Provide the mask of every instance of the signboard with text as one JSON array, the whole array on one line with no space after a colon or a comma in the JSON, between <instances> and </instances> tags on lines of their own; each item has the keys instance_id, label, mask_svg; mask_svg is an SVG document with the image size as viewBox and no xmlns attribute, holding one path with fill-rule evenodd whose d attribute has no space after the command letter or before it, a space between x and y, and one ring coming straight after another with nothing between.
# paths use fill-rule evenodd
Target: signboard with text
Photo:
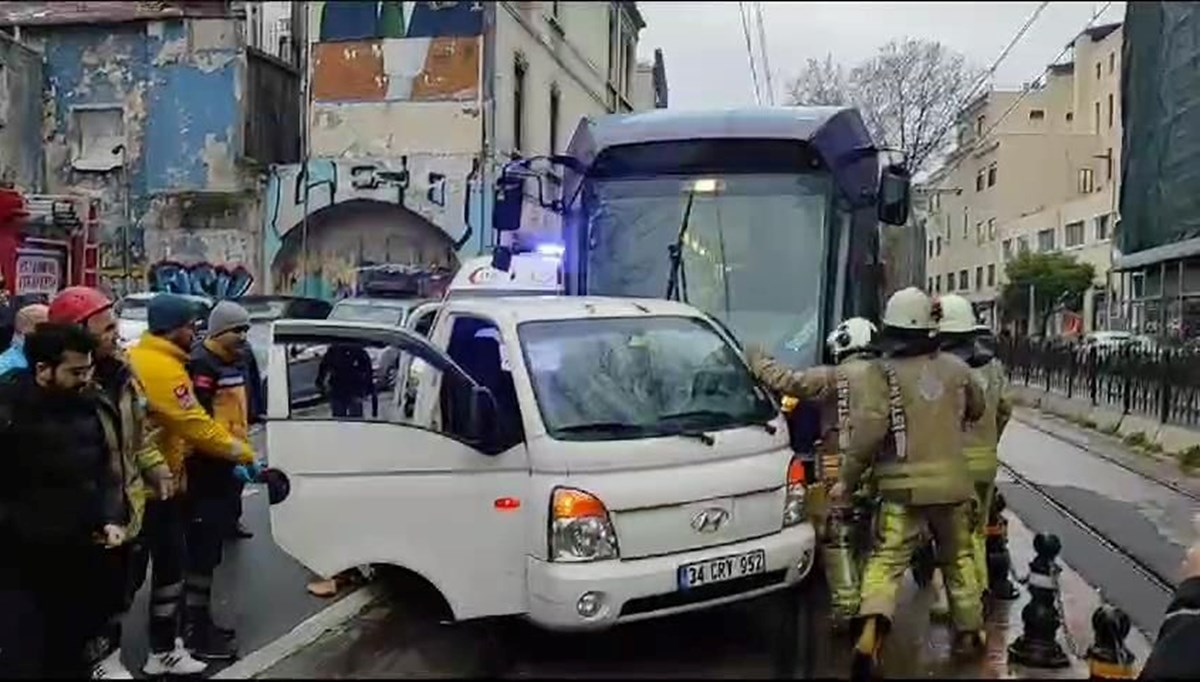
<instances>
[{"instance_id":1,"label":"signboard with text","mask_svg":"<svg viewBox=\"0 0 1200 682\"><path fill-rule=\"evenodd\" d=\"M25 253L19 252L16 266L17 275L15 285L15 295L43 294L52 295L60 289L61 281L61 262L59 257L51 252Z\"/></svg>"}]
</instances>

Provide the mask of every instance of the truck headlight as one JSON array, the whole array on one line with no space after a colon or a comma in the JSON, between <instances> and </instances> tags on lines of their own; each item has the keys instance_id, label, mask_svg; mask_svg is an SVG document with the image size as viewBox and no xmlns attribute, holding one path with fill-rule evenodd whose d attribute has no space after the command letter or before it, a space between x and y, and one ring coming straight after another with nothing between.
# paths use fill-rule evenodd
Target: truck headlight
<instances>
[{"instance_id":1,"label":"truck headlight","mask_svg":"<svg viewBox=\"0 0 1200 682\"><path fill-rule=\"evenodd\" d=\"M549 530L549 557L552 562L584 562L618 558L619 554L616 535L606 508L598 498L586 492L569 488L556 488L552 494Z\"/></svg>"},{"instance_id":2,"label":"truck headlight","mask_svg":"<svg viewBox=\"0 0 1200 682\"><path fill-rule=\"evenodd\" d=\"M787 470L785 499L782 524L784 528L794 526L806 520L807 516L806 503L806 477L803 463L800 459L793 457L790 462Z\"/></svg>"}]
</instances>

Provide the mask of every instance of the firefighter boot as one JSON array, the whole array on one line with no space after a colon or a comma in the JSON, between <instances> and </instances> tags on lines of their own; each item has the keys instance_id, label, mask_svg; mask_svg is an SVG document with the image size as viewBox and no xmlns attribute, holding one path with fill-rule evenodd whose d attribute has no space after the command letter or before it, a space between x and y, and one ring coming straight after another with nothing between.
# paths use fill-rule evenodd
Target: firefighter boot
<instances>
[{"instance_id":1,"label":"firefighter boot","mask_svg":"<svg viewBox=\"0 0 1200 682\"><path fill-rule=\"evenodd\" d=\"M933 573L930 583L933 593L933 601L930 607L930 617L931 621L944 623L951 621L951 612L943 572L941 568L936 568Z\"/></svg>"},{"instance_id":2,"label":"firefighter boot","mask_svg":"<svg viewBox=\"0 0 1200 682\"><path fill-rule=\"evenodd\" d=\"M850 680L867 680L877 678L880 658L880 654L888 626L888 620L881 616L869 616L857 622L861 628L857 637L852 658Z\"/></svg>"},{"instance_id":3,"label":"firefighter boot","mask_svg":"<svg viewBox=\"0 0 1200 682\"><path fill-rule=\"evenodd\" d=\"M207 609L188 608L185 617L184 639L186 648L194 654L196 658L205 661L213 661L232 660L237 657L236 639L233 631L218 627L213 621Z\"/></svg>"}]
</instances>

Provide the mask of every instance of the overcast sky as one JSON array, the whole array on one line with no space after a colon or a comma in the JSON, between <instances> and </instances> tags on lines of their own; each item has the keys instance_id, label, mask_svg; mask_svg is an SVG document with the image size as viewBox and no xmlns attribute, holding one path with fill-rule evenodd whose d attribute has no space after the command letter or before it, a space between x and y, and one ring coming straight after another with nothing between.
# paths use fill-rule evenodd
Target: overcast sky
<instances>
[{"instance_id":1,"label":"overcast sky","mask_svg":"<svg viewBox=\"0 0 1200 682\"><path fill-rule=\"evenodd\" d=\"M962 53L973 63L983 69L992 63L1040 3L1033 2L985 2L969 3L895 2L885 3L762 2L768 54L777 102L783 104L786 85L809 58L823 58L827 54L848 65L872 55L878 47L895 38L912 37L935 39ZM643 58L650 58L655 48L663 48L671 107L690 108L754 105L754 94L742 25L737 2L638 2L647 24L640 37L639 50ZM1017 87L1034 79L1105 3L1077 2L1051 2L997 70L994 85L1001 88ZM1096 24L1123 20L1125 3L1113 2Z\"/></svg>"}]
</instances>

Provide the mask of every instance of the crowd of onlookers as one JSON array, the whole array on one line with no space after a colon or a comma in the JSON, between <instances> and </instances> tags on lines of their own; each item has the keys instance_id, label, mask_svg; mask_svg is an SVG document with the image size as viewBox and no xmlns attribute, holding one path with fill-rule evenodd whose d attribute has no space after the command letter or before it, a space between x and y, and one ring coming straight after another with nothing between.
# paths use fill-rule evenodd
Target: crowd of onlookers
<instances>
[{"instance_id":1,"label":"crowd of onlookers","mask_svg":"<svg viewBox=\"0 0 1200 682\"><path fill-rule=\"evenodd\" d=\"M149 576L149 654L141 669L148 675L203 673L208 661L233 659L237 649L235 632L214 622L211 608L214 572L226 540L249 536L240 525L242 486L258 479L262 469L250 444L249 429L264 409L256 367L245 342L250 318L242 306L223 300L209 311L182 297L161 293L148 304L148 331L127 352L121 349L113 301L96 289L72 286L56 294L48 305L31 304L16 310L0 299L0 378L0 442L5 474L0 480L0 529L6 540L5 560L0 563L0 677L133 677L121 662L121 627L136 594ZM198 340L197 329L206 317L206 337Z\"/></svg>"}]
</instances>

